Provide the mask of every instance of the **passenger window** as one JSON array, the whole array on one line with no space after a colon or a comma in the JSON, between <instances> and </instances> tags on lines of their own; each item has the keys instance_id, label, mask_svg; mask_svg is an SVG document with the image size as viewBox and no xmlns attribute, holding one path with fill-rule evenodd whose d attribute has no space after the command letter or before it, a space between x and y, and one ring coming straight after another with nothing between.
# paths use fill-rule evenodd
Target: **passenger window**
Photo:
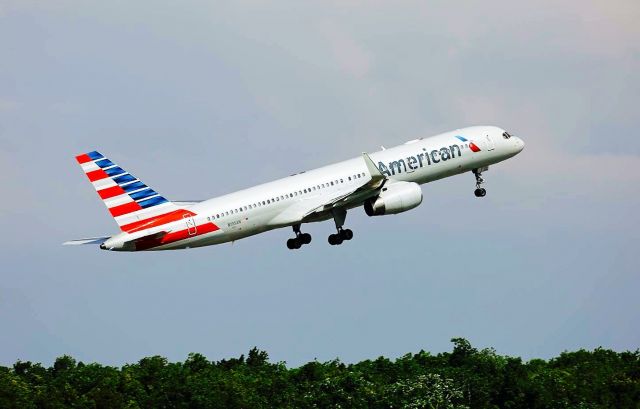
<instances>
[{"instance_id":1,"label":"passenger window","mask_svg":"<svg viewBox=\"0 0 640 409\"><path fill-rule=\"evenodd\" d=\"M331 186L335 185L334 184L333 180L332 182L331 180Z\"/></svg>"}]
</instances>

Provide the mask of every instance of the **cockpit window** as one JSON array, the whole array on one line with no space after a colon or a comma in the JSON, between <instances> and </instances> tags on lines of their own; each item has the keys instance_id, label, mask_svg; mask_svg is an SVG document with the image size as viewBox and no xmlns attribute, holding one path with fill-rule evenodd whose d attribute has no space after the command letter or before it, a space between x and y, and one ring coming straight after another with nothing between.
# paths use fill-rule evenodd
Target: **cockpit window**
<instances>
[{"instance_id":1,"label":"cockpit window","mask_svg":"<svg viewBox=\"0 0 640 409\"><path fill-rule=\"evenodd\" d=\"M511 138L511 135L507 132L506 131L501 135L505 138L503 139L507 139Z\"/></svg>"}]
</instances>

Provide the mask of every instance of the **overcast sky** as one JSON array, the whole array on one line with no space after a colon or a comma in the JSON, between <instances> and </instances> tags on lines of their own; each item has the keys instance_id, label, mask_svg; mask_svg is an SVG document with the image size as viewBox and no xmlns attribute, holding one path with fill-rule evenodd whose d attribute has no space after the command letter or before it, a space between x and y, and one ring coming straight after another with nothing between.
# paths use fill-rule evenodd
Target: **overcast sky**
<instances>
[{"instance_id":1,"label":"overcast sky","mask_svg":"<svg viewBox=\"0 0 640 409\"><path fill-rule=\"evenodd\" d=\"M640 348L640 269L636 258L640 236L640 154L638 109L640 98L640 4L636 1L570 1L385 2L373 1L269 2L253 1L108 2L0 0L0 255L0 364L9 365L19 359L48 363L65 353L84 361L118 365L156 354L180 361L197 351L215 360L239 355L256 346L269 352L271 359L294 365L339 357L348 363L384 355L392 358L422 349L434 352L451 350L451 337L465 337L478 347L495 347L501 354L547 358L569 349L603 347L621 350ZM315 237L312 244L292 253L284 244L292 232L285 228L230 244L185 251L154 253L111 253L91 246L61 247L64 240L117 233L117 227L75 162L74 155L96 149L172 200L205 199L420 137L474 124L499 125L526 140L524 152L486 173L488 195L480 200L473 197L474 179L470 173L423 186L423 205L403 215L369 218L357 208L346 217L355 239L341 246L328 246L325 238L334 231L332 221L303 227Z\"/></svg>"}]
</instances>

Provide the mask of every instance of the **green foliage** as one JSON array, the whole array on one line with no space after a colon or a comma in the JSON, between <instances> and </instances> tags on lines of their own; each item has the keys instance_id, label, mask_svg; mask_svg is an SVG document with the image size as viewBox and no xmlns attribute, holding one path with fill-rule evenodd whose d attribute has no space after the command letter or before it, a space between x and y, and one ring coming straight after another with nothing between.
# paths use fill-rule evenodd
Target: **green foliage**
<instances>
[{"instance_id":1,"label":"green foliage","mask_svg":"<svg viewBox=\"0 0 640 409\"><path fill-rule=\"evenodd\" d=\"M213 362L200 354L190 354L184 362L172 363L159 356L143 358L139 362L118 368L79 362L68 356L59 357L50 368L28 362L17 361L12 368L0 367L0 408L341 408L402 408L419 409L514 408L640 408L640 352L616 352L599 348L593 351L565 352L548 361L537 359L525 363L519 358L498 355L493 349L477 350L464 338L453 338L453 352L434 355L424 351L405 355L393 361L383 357L347 365L338 360L323 362L312 361L298 368L288 368L282 363L270 363L267 352L252 348L246 356Z\"/></svg>"}]
</instances>

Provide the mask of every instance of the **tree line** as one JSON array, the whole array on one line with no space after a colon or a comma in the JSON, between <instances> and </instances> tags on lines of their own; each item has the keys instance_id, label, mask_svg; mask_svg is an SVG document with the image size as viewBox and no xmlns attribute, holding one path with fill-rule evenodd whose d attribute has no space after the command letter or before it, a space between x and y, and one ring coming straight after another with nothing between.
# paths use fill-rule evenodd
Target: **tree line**
<instances>
[{"instance_id":1,"label":"tree line","mask_svg":"<svg viewBox=\"0 0 640 409\"><path fill-rule=\"evenodd\" d=\"M238 358L210 361L200 354L193 353L183 362L172 363L160 356L143 358L139 362L118 368L95 363L85 364L67 356L58 357L50 368L37 363L18 361L11 367L0 366L0 408L368 408L426 408L430 409L499 408L640 408L640 352L618 352L600 348L590 351L565 352L549 360L535 359L525 362L521 358L499 355L492 349L477 350L464 338L453 338L453 351L434 355L423 351L393 360L382 357L348 365L336 359L326 362L313 361L296 368L288 368L283 362L271 363L266 352L255 348Z\"/></svg>"}]
</instances>

